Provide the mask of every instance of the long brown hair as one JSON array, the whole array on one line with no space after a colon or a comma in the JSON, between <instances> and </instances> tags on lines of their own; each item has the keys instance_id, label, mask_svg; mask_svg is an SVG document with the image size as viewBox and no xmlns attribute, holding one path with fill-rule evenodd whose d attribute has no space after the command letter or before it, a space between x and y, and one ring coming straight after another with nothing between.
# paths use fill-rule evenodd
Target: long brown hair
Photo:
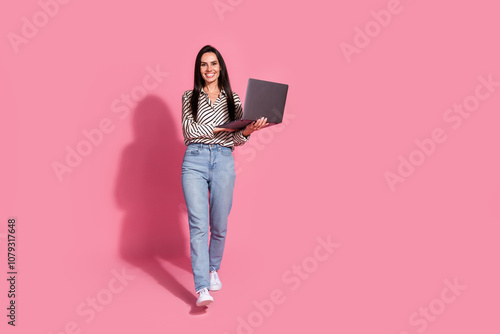
<instances>
[{"instance_id":1,"label":"long brown hair","mask_svg":"<svg viewBox=\"0 0 500 334\"><path fill-rule=\"evenodd\" d=\"M196 58L194 72L194 82L193 93L190 101L194 120L197 120L198 103L199 95L203 87L205 82L200 72L201 60L202 55L208 52L213 52L216 56L220 65L220 72L218 80L218 85L220 90L224 89L227 96L227 102L230 121L235 121L235 107L233 95L226 65L222 56L217 49L210 45L205 45L199 52Z\"/></svg>"}]
</instances>

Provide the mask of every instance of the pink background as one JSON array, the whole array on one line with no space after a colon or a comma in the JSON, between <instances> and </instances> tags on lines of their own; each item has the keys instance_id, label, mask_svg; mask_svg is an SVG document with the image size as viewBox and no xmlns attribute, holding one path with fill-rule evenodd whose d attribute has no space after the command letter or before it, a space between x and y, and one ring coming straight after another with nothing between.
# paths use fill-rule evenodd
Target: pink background
<instances>
[{"instance_id":1,"label":"pink background","mask_svg":"<svg viewBox=\"0 0 500 334\"><path fill-rule=\"evenodd\" d=\"M17 329L7 325L7 280L0 280L2 332L31 333L275 333L279 332L412 334L417 333L498 333L499 279L500 160L499 156L500 86L482 87L479 77L500 81L498 33L498 4L492 1L359 1L353 2L229 1L73 1L48 8L53 17L44 14L37 0L5 3L0 13L1 169L1 275L6 277L7 218L17 218ZM184 146L180 129L182 92L192 87L195 54L207 43L219 48L227 63L233 88L243 99L248 77L290 84L284 124L255 133L246 145L235 150L238 173L225 253L220 274L225 288L214 294L215 302L206 311L193 306L196 299L189 260L187 221L180 183L180 167ZM122 94L139 94L149 67L168 74L146 82L157 85L127 108L120 100ZM64 165L68 149L88 150L78 165L58 179L52 166L55 161ZM15 49L9 39L35 16L40 28ZM391 188L384 174L397 173L401 158L419 165ZM94 137L95 145L85 147L85 132L98 128L103 121L108 132ZM466 119L448 108L468 102L474 109ZM316 239L329 239L341 245L329 254ZM440 143L429 144L435 128L447 139ZM358 49L348 57L340 49L348 44ZM415 141L427 143L428 156L421 152ZM226 10L221 17L213 6L225 3ZM474 107L476 87L484 100ZM97 299L97 312L88 302ZM126 278L115 279L123 271Z\"/></svg>"}]
</instances>

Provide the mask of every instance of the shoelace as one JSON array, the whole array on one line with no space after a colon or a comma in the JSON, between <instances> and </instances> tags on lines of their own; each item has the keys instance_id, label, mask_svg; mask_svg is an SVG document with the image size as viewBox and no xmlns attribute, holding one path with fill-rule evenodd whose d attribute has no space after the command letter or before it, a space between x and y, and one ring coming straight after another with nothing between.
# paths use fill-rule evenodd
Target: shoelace
<instances>
[{"instance_id":1,"label":"shoelace","mask_svg":"<svg viewBox=\"0 0 500 334\"><path fill-rule=\"evenodd\" d=\"M213 271L215 272L211 272L211 274L212 274L214 279L218 279L218 275L217 272Z\"/></svg>"}]
</instances>

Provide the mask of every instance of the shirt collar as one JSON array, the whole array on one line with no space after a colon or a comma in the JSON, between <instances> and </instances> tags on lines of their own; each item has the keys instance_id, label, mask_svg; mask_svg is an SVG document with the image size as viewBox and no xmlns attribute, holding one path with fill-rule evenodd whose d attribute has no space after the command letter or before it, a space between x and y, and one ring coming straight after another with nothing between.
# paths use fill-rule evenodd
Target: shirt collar
<instances>
[{"instance_id":1,"label":"shirt collar","mask_svg":"<svg viewBox=\"0 0 500 334\"><path fill-rule=\"evenodd\" d=\"M221 94L224 96L226 96L226 92L225 92L224 88L221 88ZM200 92L201 94L208 95L208 93L207 93L203 90L203 86Z\"/></svg>"}]
</instances>

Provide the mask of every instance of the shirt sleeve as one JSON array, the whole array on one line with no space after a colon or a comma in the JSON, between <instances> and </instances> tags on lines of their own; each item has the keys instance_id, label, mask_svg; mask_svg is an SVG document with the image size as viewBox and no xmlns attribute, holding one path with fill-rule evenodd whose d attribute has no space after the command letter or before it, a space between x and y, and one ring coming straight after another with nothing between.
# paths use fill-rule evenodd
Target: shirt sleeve
<instances>
[{"instance_id":1,"label":"shirt sleeve","mask_svg":"<svg viewBox=\"0 0 500 334\"><path fill-rule=\"evenodd\" d=\"M243 145L244 144L250 139L250 135L248 136L244 136L242 132L244 131L242 130L238 130L240 131L235 131L231 134L233 134L233 141L235 146ZM236 93L233 92L233 96L235 104L235 118L236 120L241 119L243 114L241 101L239 97Z\"/></svg>"},{"instance_id":2,"label":"shirt sleeve","mask_svg":"<svg viewBox=\"0 0 500 334\"><path fill-rule=\"evenodd\" d=\"M185 91L182 97L182 126L183 134L185 139L208 138L214 138L214 134L213 131L216 125L208 124L202 124L194 121L192 113L191 104L190 99L193 91Z\"/></svg>"}]
</instances>

